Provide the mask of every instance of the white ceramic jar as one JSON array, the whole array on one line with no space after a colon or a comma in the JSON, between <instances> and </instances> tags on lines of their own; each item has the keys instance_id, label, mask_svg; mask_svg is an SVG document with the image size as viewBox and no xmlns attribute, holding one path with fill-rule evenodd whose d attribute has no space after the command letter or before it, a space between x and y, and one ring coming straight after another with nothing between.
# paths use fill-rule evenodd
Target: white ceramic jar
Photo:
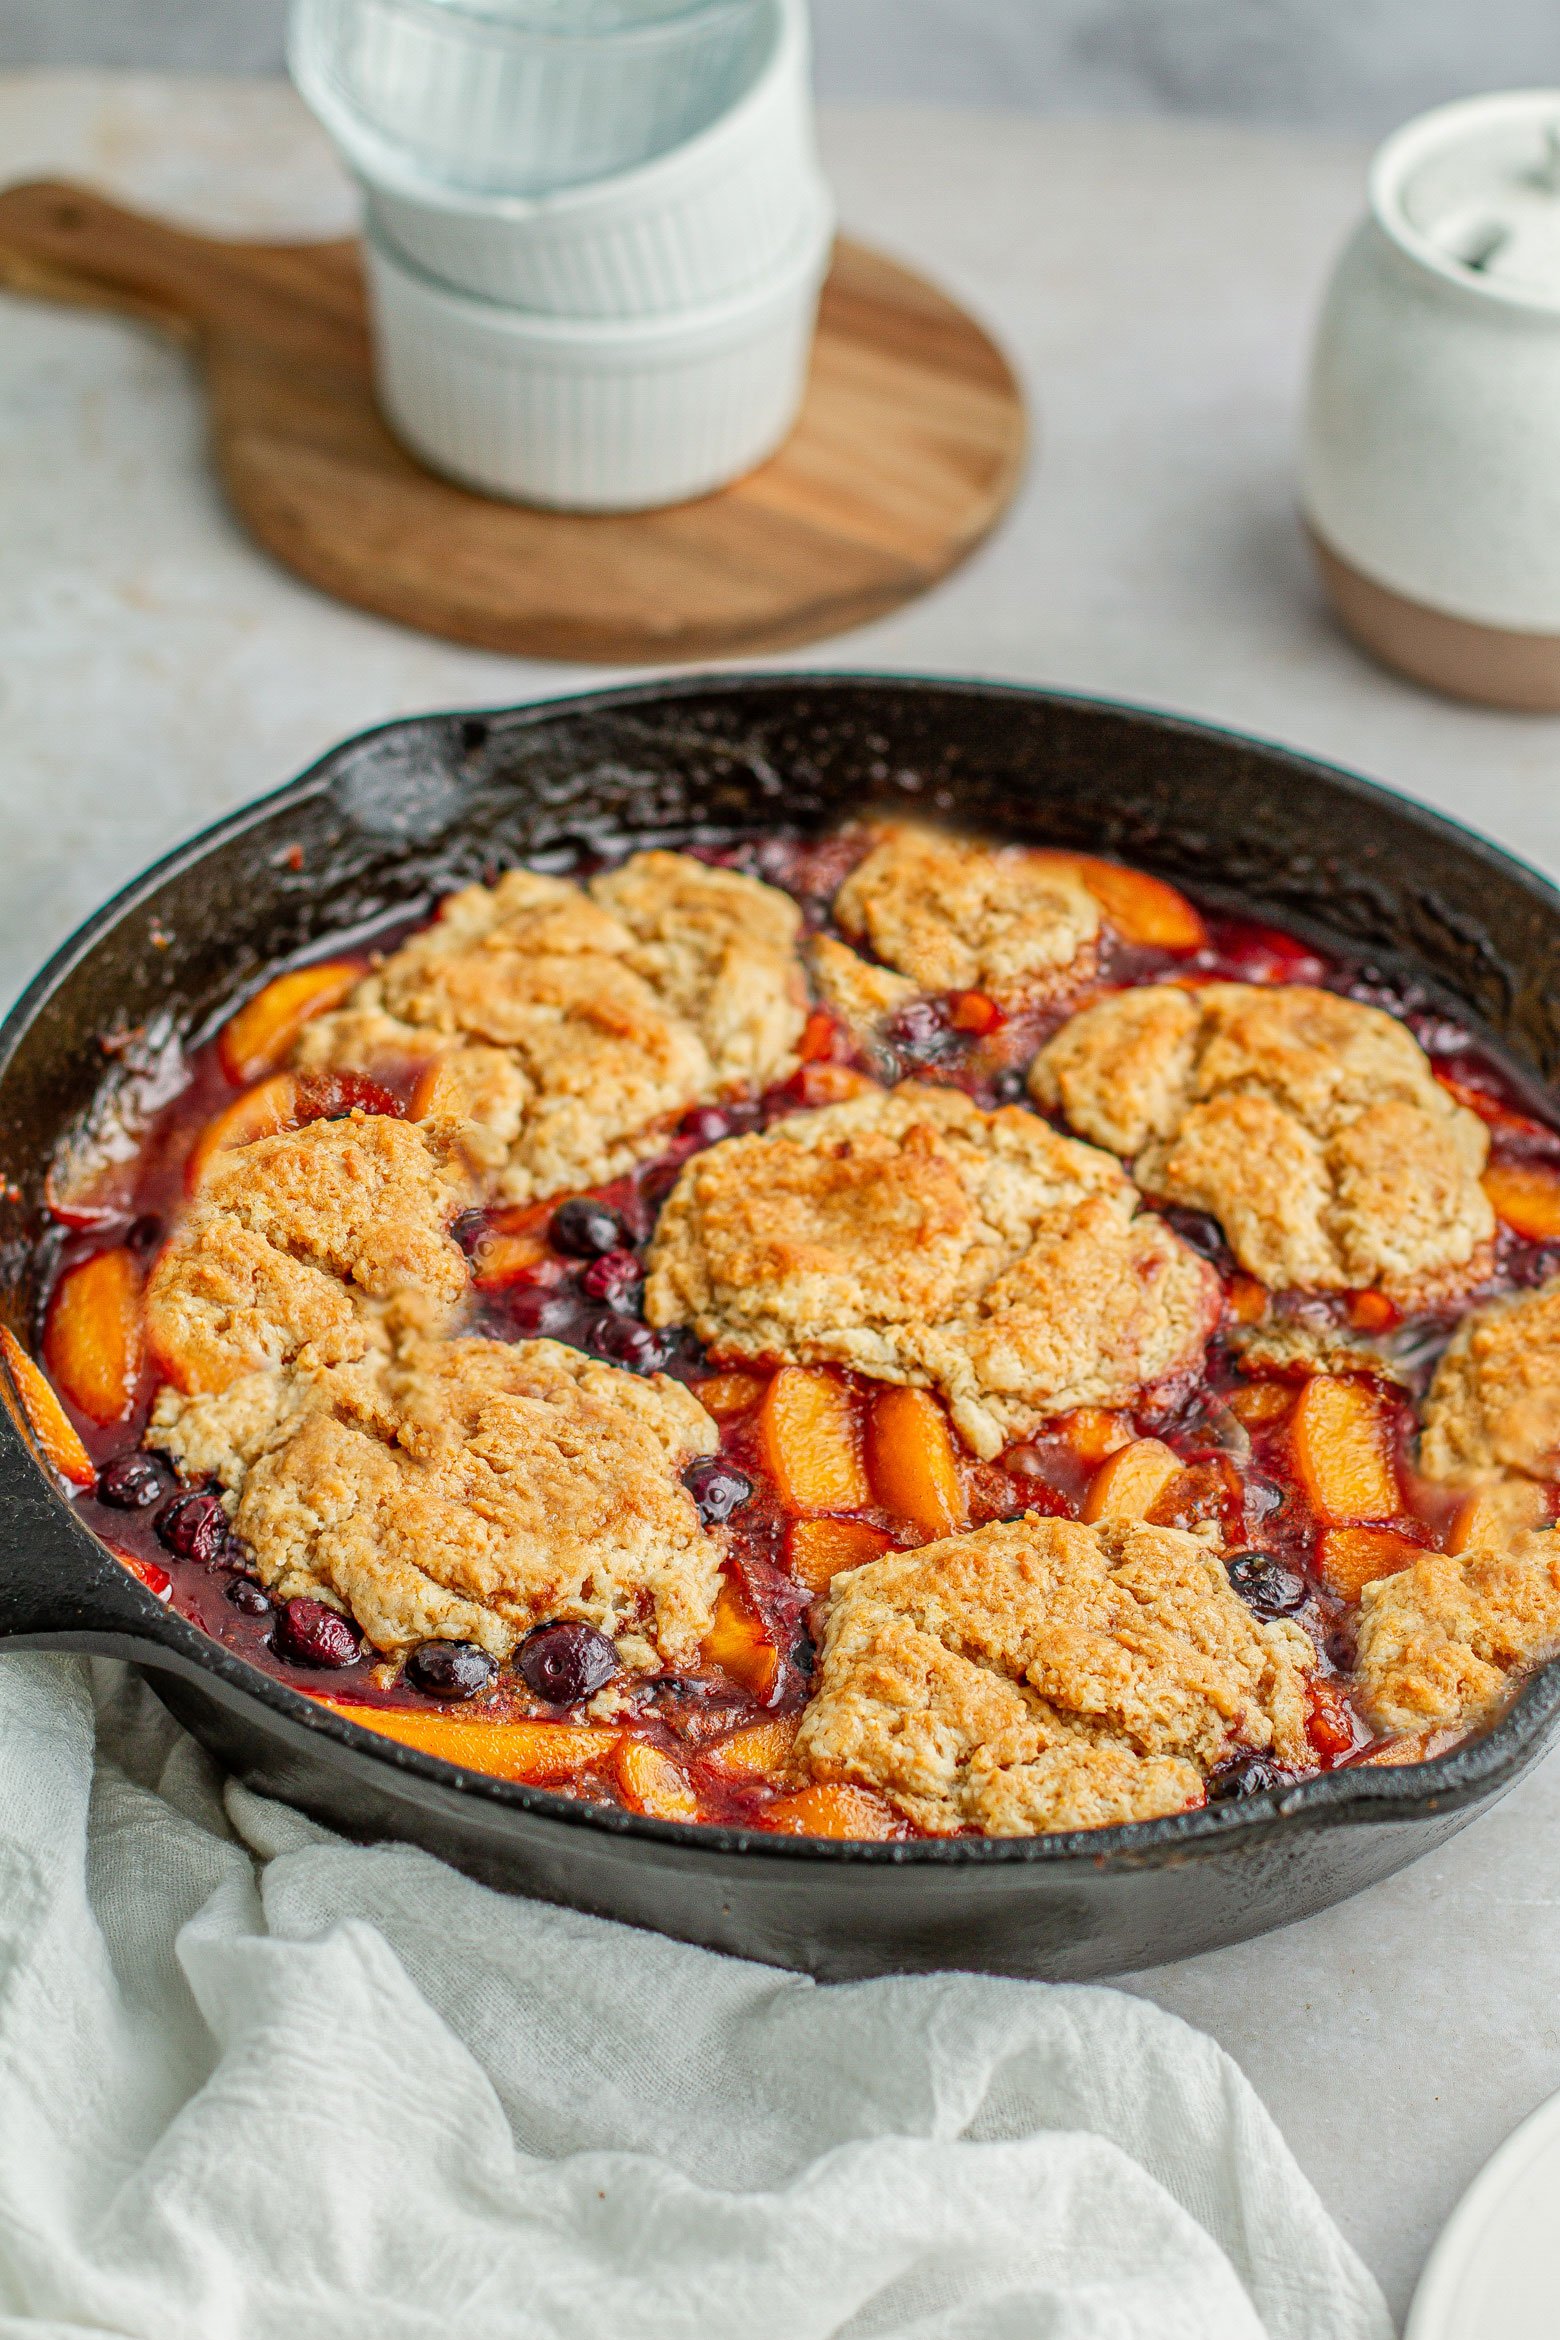
<instances>
[{"instance_id":1,"label":"white ceramic jar","mask_svg":"<svg viewBox=\"0 0 1560 2340\"><path fill-rule=\"evenodd\" d=\"M1305 431L1302 502L1327 581L1346 623L1376 652L1419 678L1463 695L1532 708L1560 705L1560 90L1502 94L1444 107L1411 123L1384 144L1370 169L1369 210L1340 260L1325 301L1315 347Z\"/></svg>"}]
</instances>

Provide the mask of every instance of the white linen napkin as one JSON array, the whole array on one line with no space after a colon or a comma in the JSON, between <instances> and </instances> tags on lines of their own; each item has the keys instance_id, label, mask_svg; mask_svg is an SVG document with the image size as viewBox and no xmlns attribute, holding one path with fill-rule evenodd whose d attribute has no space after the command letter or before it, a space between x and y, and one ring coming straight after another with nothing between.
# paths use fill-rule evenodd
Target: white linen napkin
<instances>
[{"instance_id":1,"label":"white linen napkin","mask_svg":"<svg viewBox=\"0 0 1560 2340\"><path fill-rule=\"evenodd\" d=\"M1123 1993L958 1975L828 1986L484 1890L416 1850L348 1846L286 1809L228 1785L125 1669L15 1654L0 1659L0 2334L45 2340L778 2340L1389 2340L1386 2310L1234 2064L1181 2021Z\"/></svg>"}]
</instances>

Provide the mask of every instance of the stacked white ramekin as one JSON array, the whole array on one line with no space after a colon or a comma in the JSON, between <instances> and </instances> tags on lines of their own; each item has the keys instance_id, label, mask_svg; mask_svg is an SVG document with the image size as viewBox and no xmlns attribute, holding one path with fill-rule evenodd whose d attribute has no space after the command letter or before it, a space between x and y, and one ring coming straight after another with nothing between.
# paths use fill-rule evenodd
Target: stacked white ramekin
<instances>
[{"instance_id":1,"label":"stacked white ramekin","mask_svg":"<svg viewBox=\"0 0 1560 2340\"><path fill-rule=\"evenodd\" d=\"M819 292L833 241L833 210L814 147L806 0L294 0L290 53L294 79L362 186L380 401L393 429L433 467L485 492L575 510L640 510L705 494L756 465L784 439L802 398Z\"/></svg>"}]
</instances>

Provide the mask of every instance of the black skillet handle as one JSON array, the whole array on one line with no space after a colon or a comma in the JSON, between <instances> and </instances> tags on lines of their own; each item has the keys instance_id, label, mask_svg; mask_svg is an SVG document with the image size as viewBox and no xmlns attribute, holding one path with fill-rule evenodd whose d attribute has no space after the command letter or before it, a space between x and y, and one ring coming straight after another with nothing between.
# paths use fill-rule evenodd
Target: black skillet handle
<instances>
[{"instance_id":1,"label":"black skillet handle","mask_svg":"<svg viewBox=\"0 0 1560 2340\"><path fill-rule=\"evenodd\" d=\"M57 1649L117 1656L148 1655L168 1639L167 1615L153 1594L105 1549L74 1514L70 1502L56 1487L7 1407L0 1405L0 1649Z\"/></svg>"}]
</instances>

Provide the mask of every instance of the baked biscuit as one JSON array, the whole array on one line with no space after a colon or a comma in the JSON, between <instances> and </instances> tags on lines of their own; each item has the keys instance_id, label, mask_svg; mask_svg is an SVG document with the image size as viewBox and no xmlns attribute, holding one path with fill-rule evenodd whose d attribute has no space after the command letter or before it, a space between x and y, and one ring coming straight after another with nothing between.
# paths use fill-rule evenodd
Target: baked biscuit
<instances>
[{"instance_id":1,"label":"baked biscuit","mask_svg":"<svg viewBox=\"0 0 1560 2340\"><path fill-rule=\"evenodd\" d=\"M1223 1562L1192 1534L1133 1523L1090 1525L1033 1515L892 1555L835 1578L829 1597L817 1691L800 1724L797 1757L816 1779L853 1781L883 1791L916 1825L940 1835L971 1827L995 1836L1154 1818L1201 1802L1207 1775L1225 1758L1250 1749L1299 1766L1308 1763L1306 1680L1316 1661L1309 1639L1291 1623L1258 1621L1231 1589Z\"/></svg>"},{"instance_id":2,"label":"baked biscuit","mask_svg":"<svg viewBox=\"0 0 1560 2340\"><path fill-rule=\"evenodd\" d=\"M401 1066L428 1067L416 1104L422 1117L459 1118L495 1193L517 1202L605 1183L663 1148L670 1125L688 1108L740 1088L762 1088L788 1076L806 1011L805 988L794 946L801 915L789 898L755 880L672 853L651 852L582 886L522 869L448 897L436 918L359 986L345 1007L307 1025L294 1053L299 1068L381 1072Z\"/></svg>"},{"instance_id":3,"label":"baked biscuit","mask_svg":"<svg viewBox=\"0 0 1560 2340\"><path fill-rule=\"evenodd\" d=\"M214 1155L198 1198L160 1254L147 1281L145 1303L148 1344L165 1375L184 1393L222 1392L246 1374L275 1372L306 1351L319 1366L350 1363L367 1355L386 1310L415 1313L425 1324L448 1321L468 1288L468 1266L448 1227L471 1199L470 1172L445 1129L354 1112Z\"/></svg>"},{"instance_id":4,"label":"baked biscuit","mask_svg":"<svg viewBox=\"0 0 1560 2340\"><path fill-rule=\"evenodd\" d=\"M1523 1673L1560 1653L1560 1537L1552 1530L1516 1529L1455 1555L1428 1553L1400 1572L1366 1584L1360 1599L1354 1696L1360 1710L1378 1731L1412 1734L1437 1727L1473 1728L1495 1718Z\"/></svg>"},{"instance_id":5,"label":"baked biscuit","mask_svg":"<svg viewBox=\"0 0 1560 2340\"><path fill-rule=\"evenodd\" d=\"M551 1341L430 1340L404 1335L372 1381L337 1386L330 1410L306 1408L242 1474L233 1524L251 1550L261 1580L282 1600L305 1594L350 1612L377 1650L392 1655L428 1638L471 1640L502 1659L534 1624L559 1617L584 1620L618 1641L624 1661L642 1670L694 1664L712 1620L726 1540L704 1526L679 1474L694 1457L714 1451L718 1432L695 1398L668 1377L639 1378Z\"/></svg>"},{"instance_id":6,"label":"baked biscuit","mask_svg":"<svg viewBox=\"0 0 1560 2340\"><path fill-rule=\"evenodd\" d=\"M1089 980L1095 970L1101 915L1098 902L1080 878L1045 855L1020 846L993 845L912 823L893 823L874 829L874 845L839 889L833 911L841 930L922 992L981 991L1010 1011L1041 1005Z\"/></svg>"},{"instance_id":7,"label":"baked biscuit","mask_svg":"<svg viewBox=\"0 0 1560 2340\"><path fill-rule=\"evenodd\" d=\"M1496 1221L1479 1181L1489 1145L1484 1124L1444 1091L1411 1033L1386 1013L1311 987L1216 983L1195 989L1151 985L1112 995L1080 1011L1039 1054L1030 1074L1030 1089L1042 1106L1061 1109L1074 1129L1133 1161L1134 1176L1145 1190L1217 1217L1241 1267L1273 1289L1379 1288L1411 1306L1466 1289L1487 1272Z\"/></svg>"},{"instance_id":8,"label":"baked biscuit","mask_svg":"<svg viewBox=\"0 0 1560 2340\"><path fill-rule=\"evenodd\" d=\"M1082 1406L1122 1406L1196 1368L1220 1309L1218 1279L1156 1216L1137 1214L1137 1193L1109 1155L1062 1138L1022 1108L983 1112L955 1090L906 1082L721 1143L689 1161L664 1208L650 1254L645 1313L655 1326L689 1323L717 1355L837 1364L885 1381L938 1387L968 1445L987 1458L1046 1418Z\"/></svg>"},{"instance_id":9,"label":"baked biscuit","mask_svg":"<svg viewBox=\"0 0 1560 2340\"><path fill-rule=\"evenodd\" d=\"M1560 1281L1557 1277L1539 1289L1483 1307L1463 1320L1439 1363L1424 1409L1421 1454L1425 1470L1438 1479L1469 1484L1493 1480L1510 1471L1549 1482L1560 1477Z\"/></svg>"}]
</instances>

